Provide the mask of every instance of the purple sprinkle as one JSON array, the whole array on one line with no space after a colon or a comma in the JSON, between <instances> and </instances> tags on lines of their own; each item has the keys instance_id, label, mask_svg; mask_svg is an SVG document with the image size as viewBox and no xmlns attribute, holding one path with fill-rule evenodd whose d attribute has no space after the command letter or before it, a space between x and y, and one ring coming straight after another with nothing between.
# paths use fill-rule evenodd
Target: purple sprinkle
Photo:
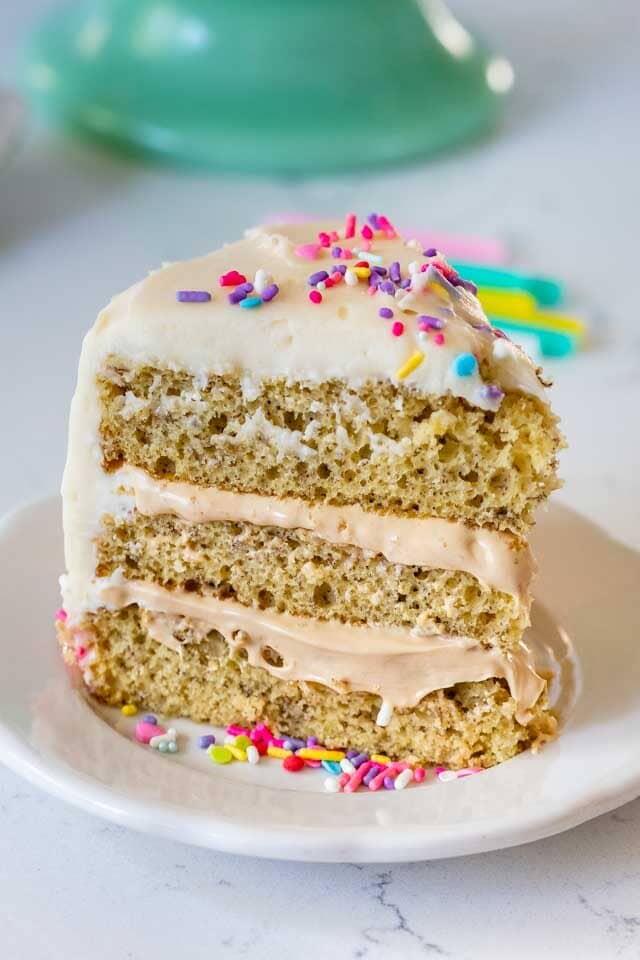
<instances>
[{"instance_id":1,"label":"purple sprinkle","mask_svg":"<svg viewBox=\"0 0 640 960\"><path fill-rule=\"evenodd\" d=\"M371 780L381 771L382 767L378 764L374 764L366 773L363 778L363 783L368 786Z\"/></svg>"},{"instance_id":2,"label":"purple sprinkle","mask_svg":"<svg viewBox=\"0 0 640 960\"><path fill-rule=\"evenodd\" d=\"M332 266L332 268L334 272L338 271L339 272L344 276L346 272L347 268L347 265L343 264L337 264Z\"/></svg>"},{"instance_id":3,"label":"purple sprinkle","mask_svg":"<svg viewBox=\"0 0 640 960\"><path fill-rule=\"evenodd\" d=\"M387 273L387 268L383 266L379 265L371 265L370 268L372 272L374 272L380 276L384 277Z\"/></svg>"},{"instance_id":4,"label":"purple sprinkle","mask_svg":"<svg viewBox=\"0 0 640 960\"><path fill-rule=\"evenodd\" d=\"M279 288L277 284L273 283L267 286L263 291L262 296L262 300L266 302L271 301L279 292Z\"/></svg>"},{"instance_id":5,"label":"purple sprinkle","mask_svg":"<svg viewBox=\"0 0 640 960\"><path fill-rule=\"evenodd\" d=\"M206 749L211 746L215 745L216 739L213 734L206 734L208 735L203 735L198 738L198 746L202 749Z\"/></svg>"},{"instance_id":6,"label":"purple sprinkle","mask_svg":"<svg viewBox=\"0 0 640 960\"><path fill-rule=\"evenodd\" d=\"M434 316L426 315L422 315L418 317L418 324L433 330L440 330L444 328L446 324L445 320Z\"/></svg>"},{"instance_id":7,"label":"purple sprinkle","mask_svg":"<svg viewBox=\"0 0 640 960\"><path fill-rule=\"evenodd\" d=\"M391 319L394 314L392 309L388 307L381 307L378 312L380 317L384 319Z\"/></svg>"},{"instance_id":8,"label":"purple sprinkle","mask_svg":"<svg viewBox=\"0 0 640 960\"><path fill-rule=\"evenodd\" d=\"M300 749L306 746L306 741L296 738L291 737L284 740L283 747L287 749L295 751Z\"/></svg>"},{"instance_id":9,"label":"purple sprinkle","mask_svg":"<svg viewBox=\"0 0 640 960\"><path fill-rule=\"evenodd\" d=\"M246 298L247 294L244 290L239 288L234 291L228 295L228 301L232 304L237 304L241 301Z\"/></svg>"},{"instance_id":10,"label":"purple sprinkle","mask_svg":"<svg viewBox=\"0 0 640 960\"><path fill-rule=\"evenodd\" d=\"M407 278L401 281L400 280L399 286L403 289L404 289L408 288L411 284L411 279Z\"/></svg>"},{"instance_id":11,"label":"purple sprinkle","mask_svg":"<svg viewBox=\"0 0 640 960\"><path fill-rule=\"evenodd\" d=\"M391 280L396 283L400 283L401 280L400 265L398 261L395 261L390 264L389 271L389 275Z\"/></svg>"},{"instance_id":12,"label":"purple sprinkle","mask_svg":"<svg viewBox=\"0 0 640 960\"><path fill-rule=\"evenodd\" d=\"M153 725L157 725L157 716L150 714L145 714L141 720L146 723Z\"/></svg>"},{"instance_id":13,"label":"purple sprinkle","mask_svg":"<svg viewBox=\"0 0 640 960\"><path fill-rule=\"evenodd\" d=\"M481 389L481 396L487 399L494 400L501 400L504 396L504 391L499 386L492 384L486 384Z\"/></svg>"},{"instance_id":14,"label":"purple sprinkle","mask_svg":"<svg viewBox=\"0 0 640 960\"><path fill-rule=\"evenodd\" d=\"M384 779L384 785L385 789L389 790L393 790L395 787L395 778L392 776L386 776Z\"/></svg>"},{"instance_id":15,"label":"purple sprinkle","mask_svg":"<svg viewBox=\"0 0 640 960\"><path fill-rule=\"evenodd\" d=\"M335 258L340 258L342 255L343 249L339 246L334 246L331 250L331 255Z\"/></svg>"},{"instance_id":16,"label":"purple sprinkle","mask_svg":"<svg viewBox=\"0 0 640 960\"><path fill-rule=\"evenodd\" d=\"M359 756L359 752L354 749L350 749L346 751L346 755L347 759L352 760L356 757Z\"/></svg>"},{"instance_id":17,"label":"purple sprinkle","mask_svg":"<svg viewBox=\"0 0 640 960\"><path fill-rule=\"evenodd\" d=\"M365 753L360 753L350 759L351 761L356 768L357 768L363 763L369 760L369 755Z\"/></svg>"},{"instance_id":18,"label":"purple sprinkle","mask_svg":"<svg viewBox=\"0 0 640 960\"><path fill-rule=\"evenodd\" d=\"M461 286L473 295L476 296L478 291L478 287L472 282L464 279L460 279L459 285Z\"/></svg>"},{"instance_id":19,"label":"purple sprinkle","mask_svg":"<svg viewBox=\"0 0 640 960\"><path fill-rule=\"evenodd\" d=\"M308 737L306 743L307 747L314 747L318 745L318 738L314 736Z\"/></svg>"},{"instance_id":20,"label":"purple sprinkle","mask_svg":"<svg viewBox=\"0 0 640 960\"><path fill-rule=\"evenodd\" d=\"M385 293L389 294L393 296L395 293L396 288L394 283L390 280L384 280L380 285L379 289Z\"/></svg>"},{"instance_id":21,"label":"purple sprinkle","mask_svg":"<svg viewBox=\"0 0 640 960\"><path fill-rule=\"evenodd\" d=\"M380 284L380 278L377 273L373 272L372 271L368 279L368 284L370 287L372 286L377 288Z\"/></svg>"},{"instance_id":22,"label":"purple sprinkle","mask_svg":"<svg viewBox=\"0 0 640 960\"><path fill-rule=\"evenodd\" d=\"M374 230L378 230L379 228L378 216L376 213L372 213L367 217L367 221Z\"/></svg>"},{"instance_id":23,"label":"purple sprinkle","mask_svg":"<svg viewBox=\"0 0 640 960\"><path fill-rule=\"evenodd\" d=\"M423 251L423 256L429 258L434 257L436 256L438 251L435 247L431 247L426 249Z\"/></svg>"},{"instance_id":24,"label":"purple sprinkle","mask_svg":"<svg viewBox=\"0 0 640 960\"><path fill-rule=\"evenodd\" d=\"M308 283L310 286L314 286L323 281L327 280L330 276L326 270L321 270L314 273L308 277Z\"/></svg>"},{"instance_id":25,"label":"purple sprinkle","mask_svg":"<svg viewBox=\"0 0 640 960\"><path fill-rule=\"evenodd\" d=\"M176 292L176 299L180 302L207 302L211 300L211 295L208 291L196 290L180 290Z\"/></svg>"}]
</instances>

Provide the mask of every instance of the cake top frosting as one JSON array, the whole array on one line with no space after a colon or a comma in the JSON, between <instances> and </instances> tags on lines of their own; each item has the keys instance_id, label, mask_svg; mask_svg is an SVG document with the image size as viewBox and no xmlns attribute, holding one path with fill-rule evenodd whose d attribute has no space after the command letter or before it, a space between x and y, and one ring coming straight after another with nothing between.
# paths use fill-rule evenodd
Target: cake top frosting
<instances>
[{"instance_id":1,"label":"cake top frosting","mask_svg":"<svg viewBox=\"0 0 640 960\"><path fill-rule=\"evenodd\" d=\"M338 378L353 383L379 379L403 382L427 394L452 393L483 409L497 409L505 392L521 391L545 400L545 385L531 360L502 334L491 327L475 295L475 288L458 275L437 251L400 238L386 218L373 215L360 227L350 214L344 224L331 223L261 226L248 230L244 238L196 260L168 264L118 297L102 312L89 338L96 369L107 354L123 355L135 362L187 369L195 376L230 373L254 380L277 377L314 381Z\"/></svg>"}]
</instances>

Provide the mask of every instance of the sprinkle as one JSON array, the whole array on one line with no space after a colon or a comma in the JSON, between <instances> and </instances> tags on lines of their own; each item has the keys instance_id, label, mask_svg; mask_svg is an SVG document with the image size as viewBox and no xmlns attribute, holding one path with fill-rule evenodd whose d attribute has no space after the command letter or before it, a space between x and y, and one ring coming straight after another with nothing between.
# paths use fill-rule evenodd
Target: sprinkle
<instances>
[{"instance_id":1,"label":"sprinkle","mask_svg":"<svg viewBox=\"0 0 640 960\"><path fill-rule=\"evenodd\" d=\"M337 265L334 264L332 268L335 272L340 273L343 278L348 268L345 264L341 264Z\"/></svg>"},{"instance_id":2,"label":"sprinkle","mask_svg":"<svg viewBox=\"0 0 640 960\"><path fill-rule=\"evenodd\" d=\"M275 298L279 292L279 288L277 284L273 283L267 285L264 289L262 293L262 298L263 302L268 302Z\"/></svg>"},{"instance_id":3,"label":"sprinkle","mask_svg":"<svg viewBox=\"0 0 640 960\"><path fill-rule=\"evenodd\" d=\"M342 282L344 274L336 270L331 276L330 279L333 285L337 285Z\"/></svg>"},{"instance_id":4,"label":"sprinkle","mask_svg":"<svg viewBox=\"0 0 640 960\"><path fill-rule=\"evenodd\" d=\"M398 775L395 779L394 788L397 790L401 790L406 788L408 784L412 781L413 777L413 771L409 768L407 768Z\"/></svg>"},{"instance_id":5,"label":"sprinkle","mask_svg":"<svg viewBox=\"0 0 640 960\"><path fill-rule=\"evenodd\" d=\"M141 743L148 744L153 737L167 733L166 729L160 725L147 723L143 721L139 721L136 723L135 734L135 739Z\"/></svg>"},{"instance_id":6,"label":"sprinkle","mask_svg":"<svg viewBox=\"0 0 640 960\"><path fill-rule=\"evenodd\" d=\"M365 224L360 230L361 236L367 240L371 240L374 236L373 231L369 225Z\"/></svg>"},{"instance_id":7,"label":"sprinkle","mask_svg":"<svg viewBox=\"0 0 640 960\"><path fill-rule=\"evenodd\" d=\"M397 337L401 336L404 332L404 324L400 321L395 321L391 328L391 333Z\"/></svg>"},{"instance_id":8,"label":"sprinkle","mask_svg":"<svg viewBox=\"0 0 640 960\"><path fill-rule=\"evenodd\" d=\"M294 738L286 738L283 744L284 749L286 749L294 751L306 746L307 745L305 741L300 739Z\"/></svg>"},{"instance_id":9,"label":"sprinkle","mask_svg":"<svg viewBox=\"0 0 640 960\"><path fill-rule=\"evenodd\" d=\"M217 764L226 764L232 761L232 754L228 747L219 745L215 745L209 748L208 753L209 757Z\"/></svg>"},{"instance_id":10,"label":"sprinkle","mask_svg":"<svg viewBox=\"0 0 640 960\"><path fill-rule=\"evenodd\" d=\"M369 761L369 755L365 753L360 753L355 756L350 758L354 766L358 768L365 762Z\"/></svg>"},{"instance_id":11,"label":"sprinkle","mask_svg":"<svg viewBox=\"0 0 640 960\"><path fill-rule=\"evenodd\" d=\"M231 270L219 277L219 282L220 286L236 286L246 282L246 277L242 274L235 270Z\"/></svg>"},{"instance_id":12,"label":"sprinkle","mask_svg":"<svg viewBox=\"0 0 640 960\"><path fill-rule=\"evenodd\" d=\"M445 340L444 336L442 333L438 333L434 335L433 340L436 345L440 346L444 344Z\"/></svg>"},{"instance_id":13,"label":"sprinkle","mask_svg":"<svg viewBox=\"0 0 640 960\"><path fill-rule=\"evenodd\" d=\"M416 334L417 338L420 342L424 343L428 342L429 338L428 333L423 330L421 330Z\"/></svg>"},{"instance_id":14,"label":"sprinkle","mask_svg":"<svg viewBox=\"0 0 640 960\"><path fill-rule=\"evenodd\" d=\"M306 742L306 746L310 747L317 746L319 742L317 737L313 736L311 736L307 738Z\"/></svg>"},{"instance_id":15,"label":"sprinkle","mask_svg":"<svg viewBox=\"0 0 640 960\"><path fill-rule=\"evenodd\" d=\"M334 246L331 251L331 255L335 258L340 258L342 255L343 251L341 247L339 246Z\"/></svg>"},{"instance_id":16,"label":"sprinkle","mask_svg":"<svg viewBox=\"0 0 640 960\"><path fill-rule=\"evenodd\" d=\"M426 776L426 770L422 767L415 767L413 773L413 777L415 782L419 783L423 781Z\"/></svg>"},{"instance_id":17,"label":"sprinkle","mask_svg":"<svg viewBox=\"0 0 640 960\"><path fill-rule=\"evenodd\" d=\"M387 777L394 777L397 773L406 768L406 764L395 763L388 766L381 767L378 768L379 772L377 774L368 784L370 790L375 792L383 786L384 782Z\"/></svg>"},{"instance_id":18,"label":"sprinkle","mask_svg":"<svg viewBox=\"0 0 640 960\"><path fill-rule=\"evenodd\" d=\"M273 739L274 737L273 733L269 727L264 723L260 722L254 727L254 731L258 734L269 739Z\"/></svg>"},{"instance_id":19,"label":"sprinkle","mask_svg":"<svg viewBox=\"0 0 640 960\"><path fill-rule=\"evenodd\" d=\"M400 283L401 278L400 265L398 261L393 261L389 267L389 275L391 280L395 283Z\"/></svg>"},{"instance_id":20,"label":"sprinkle","mask_svg":"<svg viewBox=\"0 0 640 960\"><path fill-rule=\"evenodd\" d=\"M260 754L258 750L255 745L252 744L246 748L246 757L249 764L254 765L258 764L260 759Z\"/></svg>"},{"instance_id":21,"label":"sprinkle","mask_svg":"<svg viewBox=\"0 0 640 960\"><path fill-rule=\"evenodd\" d=\"M389 702L383 699L381 706L376 719L376 725L383 727L387 727L393 715L393 707Z\"/></svg>"},{"instance_id":22,"label":"sprinkle","mask_svg":"<svg viewBox=\"0 0 640 960\"><path fill-rule=\"evenodd\" d=\"M483 768L476 767L474 768L465 768L457 771L458 778L462 778L470 776L479 773L483 772Z\"/></svg>"},{"instance_id":23,"label":"sprinkle","mask_svg":"<svg viewBox=\"0 0 640 960\"><path fill-rule=\"evenodd\" d=\"M178 744L174 741L170 741L165 744L160 743L159 748L162 752L162 747L166 745L166 751L170 753L178 753Z\"/></svg>"},{"instance_id":24,"label":"sprinkle","mask_svg":"<svg viewBox=\"0 0 640 960\"><path fill-rule=\"evenodd\" d=\"M335 761L327 761L325 760L321 761L321 766L330 773L337 777L344 771L341 769L343 763L348 762L346 759L338 763ZM345 769L344 772L350 772Z\"/></svg>"},{"instance_id":25,"label":"sprinkle","mask_svg":"<svg viewBox=\"0 0 640 960\"><path fill-rule=\"evenodd\" d=\"M353 269L347 269L345 273L345 283L349 286L356 286L358 283L358 277Z\"/></svg>"},{"instance_id":26,"label":"sprinkle","mask_svg":"<svg viewBox=\"0 0 640 960\"><path fill-rule=\"evenodd\" d=\"M247 728L240 726L236 724L232 724L226 727L226 733L234 736L235 737L241 736L249 737L249 731Z\"/></svg>"},{"instance_id":27,"label":"sprinkle","mask_svg":"<svg viewBox=\"0 0 640 960\"><path fill-rule=\"evenodd\" d=\"M266 287L268 286L271 281L271 276L264 269L259 268L256 272L254 280L254 288L257 293L262 296Z\"/></svg>"},{"instance_id":28,"label":"sprinkle","mask_svg":"<svg viewBox=\"0 0 640 960\"><path fill-rule=\"evenodd\" d=\"M371 754L371 760L379 764L385 765L389 765L392 761L388 756L380 754Z\"/></svg>"},{"instance_id":29,"label":"sprinkle","mask_svg":"<svg viewBox=\"0 0 640 960\"><path fill-rule=\"evenodd\" d=\"M434 316L426 315L422 315L418 317L418 327L422 330L439 330L445 327L446 324L445 320Z\"/></svg>"},{"instance_id":30,"label":"sprinkle","mask_svg":"<svg viewBox=\"0 0 640 960\"><path fill-rule=\"evenodd\" d=\"M163 744L167 744L176 740L176 729L171 727L162 733L158 732L157 735L150 738L149 743L152 749L160 749Z\"/></svg>"},{"instance_id":31,"label":"sprinkle","mask_svg":"<svg viewBox=\"0 0 640 960\"><path fill-rule=\"evenodd\" d=\"M476 357L471 353L462 353L454 358L453 365L453 369L455 374L460 377L465 377L473 375L477 371L478 365Z\"/></svg>"},{"instance_id":32,"label":"sprinkle","mask_svg":"<svg viewBox=\"0 0 640 960\"><path fill-rule=\"evenodd\" d=\"M178 302L188 303L199 302L207 302L211 300L211 295L208 291L198 290L180 290L176 292L176 298Z\"/></svg>"},{"instance_id":33,"label":"sprinkle","mask_svg":"<svg viewBox=\"0 0 640 960\"><path fill-rule=\"evenodd\" d=\"M378 215L378 221L379 229L382 229L385 234L388 238L395 238L397 234L395 230L387 218L382 215Z\"/></svg>"},{"instance_id":34,"label":"sprinkle","mask_svg":"<svg viewBox=\"0 0 640 960\"><path fill-rule=\"evenodd\" d=\"M258 297L246 297L240 301L240 307L249 309L257 307L262 305L262 298Z\"/></svg>"},{"instance_id":35,"label":"sprinkle","mask_svg":"<svg viewBox=\"0 0 640 960\"><path fill-rule=\"evenodd\" d=\"M321 249L321 245L317 243L309 243L297 246L294 252L299 257L311 260L316 259Z\"/></svg>"},{"instance_id":36,"label":"sprinkle","mask_svg":"<svg viewBox=\"0 0 640 960\"><path fill-rule=\"evenodd\" d=\"M361 279L367 279L371 275L371 271L369 267L361 267L355 266L353 269L354 274Z\"/></svg>"},{"instance_id":37,"label":"sprinkle","mask_svg":"<svg viewBox=\"0 0 640 960\"><path fill-rule=\"evenodd\" d=\"M356 215L352 213L351 214L347 214L345 222L345 230L344 234L346 240L355 237L356 225Z\"/></svg>"},{"instance_id":38,"label":"sprinkle","mask_svg":"<svg viewBox=\"0 0 640 960\"><path fill-rule=\"evenodd\" d=\"M350 775L354 773L357 768L354 765L351 760L346 757L340 761L339 767L342 772L350 774Z\"/></svg>"},{"instance_id":39,"label":"sprinkle","mask_svg":"<svg viewBox=\"0 0 640 960\"><path fill-rule=\"evenodd\" d=\"M386 267L376 264L371 266L372 271L373 271L381 277L385 277L388 271Z\"/></svg>"},{"instance_id":40,"label":"sprinkle","mask_svg":"<svg viewBox=\"0 0 640 960\"><path fill-rule=\"evenodd\" d=\"M308 759L304 761L304 762L306 766L314 768L318 768L322 766L322 762L318 760L314 760Z\"/></svg>"},{"instance_id":41,"label":"sprinkle","mask_svg":"<svg viewBox=\"0 0 640 960\"><path fill-rule=\"evenodd\" d=\"M375 254L368 251L362 250L357 251L357 255L362 257L366 257L369 262L369 266L382 264L383 258L381 255Z\"/></svg>"},{"instance_id":42,"label":"sprinkle","mask_svg":"<svg viewBox=\"0 0 640 960\"><path fill-rule=\"evenodd\" d=\"M399 284L400 288L402 289L406 289L411 286L411 280L410 278L406 278L402 280L401 280Z\"/></svg>"},{"instance_id":43,"label":"sprinkle","mask_svg":"<svg viewBox=\"0 0 640 960\"><path fill-rule=\"evenodd\" d=\"M289 772L298 772L303 769L305 765L304 760L297 755L291 754L283 759L282 767Z\"/></svg>"},{"instance_id":44,"label":"sprinkle","mask_svg":"<svg viewBox=\"0 0 640 960\"><path fill-rule=\"evenodd\" d=\"M367 219L373 230L379 230L379 224L378 217L376 213L370 213Z\"/></svg>"},{"instance_id":45,"label":"sprinkle","mask_svg":"<svg viewBox=\"0 0 640 960\"><path fill-rule=\"evenodd\" d=\"M367 268L368 266L369 268L369 263L367 259L362 259L354 264L354 268L363 267Z\"/></svg>"},{"instance_id":46,"label":"sprinkle","mask_svg":"<svg viewBox=\"0 0 640 960\"><path fill-rule=\"evenodd\" d=\"M331 239L328 233L324 232L318 232L318 241L323 248L328 248L331 243Z\"/></svg>"},{"instance_id":47,"label":"sprinkle","mask_svg":"<svg viewBox=\"0 0 640 960\"><path fill-rule=\"evenodd\" d=\"M55 612L55 620L59 622L65 622L67 619L67 613L62 607Z\"/></svg>"},{"instance_id":48,"label":"sprinkle","mask_svg":"<svg viewBox=\"0 0 640 960\"><path fill-rule=\"evenodd\" d=\"M355 773L350 776L344 786L344 791L350 793L358 789L364 778L373 765L370 760L369 762L364 763L357 769ZM345 773L343 776L347 776Z\"/></svg>"},{"instance_id":49,"label":"sprinkle","mask_svg":"<svg viewBox=\"0 0 640 960\"><path fill-rule=\"evenodd\" d=\"M229 303L233 304L237 304L247 297L248 292L251 292L245 289L245 285L241 285L228 295L228 299Z\"/></svg>"},{"instance_id":50,"label":"sprinkle","mask_svg":"<svg viewBox=\"0 0 640 960\"><path fill-rule=\"evenodd\" d=\"M383 782L385 789L389 790L393 790L395 787L395 777L386 775Z\"/></svg>"},{"instance_id":51,"label":"sprinkle","mask_svg":"<svg viewBox=\"0 0 640 960\"><path fill-rule=\"evenodd\" d=\"M338 779L338 783L341 788L343 788L350 778L348 774L347 774L342 773Z\"/></svg>"},{"instance_id":52,"label":"sprinkle","mask_svg":"<svg viewBox=\"0 0 640 960\"><path fill-rule=\"evenodd\" d=\"M335 244L340 238L338 233L336 230L332 230L329 235L330 237L331 242Z\"/></svg>"},{"instance_id":53,"label":"sprinkle","mask_svg":"<svg viewBox=\"0 0 640 960\"><path fill-rule=\"evenodd\" d=\"M278 747L282 747L284 742L285 741L281 738L276 738L275 736L271 736L269 741L269 745L275 746Z\"/></svg>"},{"instance_id":54,"label":"sprinkle","mask_svg":"<svg viewBox=\"0 0 640 960\"><path fill-rule=\"evenodd\" d=\"M336 777L327 777L323 783L325 791L331 793L339 793L341 785Z\"/></svg>"},{"instance_id":55,"label":"sprinkle","mask_svg":"<svg viewBox=\"0 0 640 960\"><path fill-rule=\"evenodd\" d=\"M371 242L370 240L362 239L361 244L362 250L366 252L370 251L371 247Z\"/></svg>"},{"instance_id":56,"label":"sprinkle","mask_svg":"<svg viewBox=\"0 0 640 960\"><path fill-rule=\"evenodd\" d=\"M231 754L236 760L245 762L247 758L246 750L242 749L234 744L225 743L225 747Z\"/></svg>"},{"instance_id":57,"label":"sprinkle","mask_svg":"<svg viewBox=\"0 0 640 960\"><path fill-rule=\"evenodd\" d=\"M482 398L490 400L501 400L504 396L504 391L498 386L494 384L486 384L482 386L480 393Z\"/></svg>"},{"instance_id":58,"label":"sprinkle","mask_svg":"<svg viewBox=\"0 0 640 960\"><path fill-rule=\"evenodd\" d=\"M251 745L251 741L249 737L245 734L241 734L235 737L235 746L245 750Z\"/></svg>"},{"instance_id":59,"label":"sprinkle","mask_svg":"<svg viewBox=\"0 0 640 960\"><path fill-rule=\"evenodd\" d=\"M395 284L390 280L384 280L380 285L380 290L383 292L388 294L392 296L395 294Z\"/></svg>"},{"instance_id":60,"label":"sprinkle","mask_svg":"<svg viewBox=\"0 0 640 960\"><path fill-rule=\"evenodd\" d=\"M431 258L436 256L438 251L435 247L431 247L429 248L424 250L423 252L423 256L429 258Z\"/></svg>"},{"instance_id":61,"label":"sprinkle","mask_svg":"<svg viewBox=\"0 0 640 960\"><path fill-rule=\"evenodd\" d=\"M392 309L388 307L381 307L378 312L379 316L384 319L391 319L394 314Z\"/></svg>"},{"instance_id":62,"label":"sprinkle","mask_svg":"<svg viewBox=\"0 0 640 960\"><path fill-rule=\"evenodd\" d=\"M451 770L445 770L438 773L438 779L443 782L446 782L457 779L457 771Z\"/></svg>"},{"instance_id":63,"label":"sprinkle","mask_svg":"<svg viewBox=\"0 0 640 960\"><path fill-rule=\"evenodd\" d=\"M331 750L327 750L320 748L310 748L306 747L301 749L296 754L303 759L340 761L345 758L345 753L343 751Z\"/></svg>"},{"instance_id":64,"label":"sprinkle","mask_svg":"<svg viewBox=\"0 0 640 960\"><path fill-rule=\"evenodd\" d=\"M157 725L158 721L156 716L151 714L145 714L142 718L143 722L153 725Z\"/></svg>"},{"instance_id":65,"label":"sprinkle","mask_svg":"<svg viewBox=\"0 0 640 960\"><path fill-rule=\"evenodd\" d=\"M320 282L325 280L329 278L329 273L325 270L321 270L315 272L308 277L308 283L310 286L314 286Z\"/></svg>"},{"instance_id":66,"label":"sprinkle","mask_svg":"<svg viewBox=\"0 0 640 960\"><path fill-rule=\"evenodd\" d=\"M213 734L207 734L201 735L198 739L198 745L200 749L207 749L215 745L216 739Z\"/></svg>"},{"instance_id":67,"label":"sprinkle","mask_svg":"<svg viewBox=\"0 0 640 960\"><path fill-rule=\"evenodd\" d=\"M291 755L292 751L283 748L275 745L271 743L268 747L267 752L268 756L276 758L283 759Z\"/></svg>"},{"instance_id":68,"label":"sprinkle","mask_svg":"<svg viewBox=\"0 0 640 960\"><path fill-rule=\"evenodd\" d=\"M327 282L325 281L319 281L316 286L316 289L322 292L326 290L327 286Z\"/></svg>"},{"instance_id":69,"label":"sprinkle","mask_svg":"<svg viewBox=\"0 0 640 960\"><path fill-rule=\"evenodd\" d=\"M122 715L128 717L135 716L138 711L137 707L133 704L126 704L122 706L121 711Z\"/></svg>"},{"instance_id":70,"label":"sprinkle","mask_svg":"<svg viewBox=\"0 0 640 960\"><path fill-rule=\"evenodd\" d=\"M321 292L313 288L309 293L308 297L311 302L315 304L321 303L323 299Z\"/></svg>"}]
</instances>

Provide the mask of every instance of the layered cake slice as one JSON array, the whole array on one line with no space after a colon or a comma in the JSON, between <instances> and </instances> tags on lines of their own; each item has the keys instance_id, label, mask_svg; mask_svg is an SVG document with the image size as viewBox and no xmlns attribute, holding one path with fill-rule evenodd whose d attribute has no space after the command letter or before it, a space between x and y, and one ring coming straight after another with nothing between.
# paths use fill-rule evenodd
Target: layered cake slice
<instances>
[{"instance_id":1,"label":"layered cake slice","mask_svg":"<svg viewBox=\"0 0 640 960\"><path fill-rule=\"evenodd\" d=\"M58 627L66 659L78 665L91 692L109 704L137 703L146 709L217 724L265 722L278 731L453 767L492 765L551 735L555 725L533 652L522 638L528 625L534 564L526 541L535 508L557 486L556 459L562 440L539 372L521 350L489 326L471 286L436 252L399 239L387 218L372 216L360 230L350 215L344 225L260 227L239 241L200 259L166 266L111 301L85 339L71 415L69 449L63 487L67 573L63 580L64 621Z\"/></svg>"}]
</instances>

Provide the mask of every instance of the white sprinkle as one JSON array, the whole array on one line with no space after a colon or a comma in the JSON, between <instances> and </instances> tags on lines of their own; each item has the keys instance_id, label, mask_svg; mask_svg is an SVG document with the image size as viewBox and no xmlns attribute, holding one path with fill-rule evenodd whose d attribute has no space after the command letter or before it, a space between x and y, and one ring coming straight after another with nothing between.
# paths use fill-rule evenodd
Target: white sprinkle
<instances>
[{"instance_id":1,"label":"white sprinkle","mask_svg":"<svg viewBox=\"0 0 640 960\"><path fill-rule=\"evenodd\" d=\"M420 342L424 342L428 341L428 333L425 331L419 331L417 334L417 338Z\"/></svg>"},{"instance_id":2,"label":"white sprinkle","mask_svg":"<svg viewBox=\"0 0 640 960\"><path fill-rule=\"evenodd\" d=\"M349 759L345 757L340 763L341 770L345 773L350 775L354 773L356 769L355 767Z\"/></svg>"},{"instance_id":3,"label":"white sprinkle","mask_svg":"<svg viewBox=\"0 0 640 960\"><path fill-rule=\"evenodd\" d=\"M327 777L324 781L324 787L325 791L332 793L336 793L340 791L340 785L337 777L330 776L332 777Z\"/></svg>"},{"instance_id":4,"label":"white sprinkle","mask_svg":"<svg viewBox=\"0 0 640 960\"><path fill-rule=\"evenodd\" d=\"M266 287L271 283L271 276L263 268L259 268L256 272L253 284L255 291L258 295L261 295Z\"/></svg>"},{"instance_id":5,"label":"white sprinkle","mask_svg":"<svg viewBox=\"0 0 640 960\"><path fill-rule=\"evenodd\" d=\"M419 271L419 267L417 262L413 261L408 264L408 269L410 274L413 274L418 272Z\"/></svg>"},{"instance_id":6,"label":"white sprinkle","mask_svg":"<svg viewBox=\"0 0 640 960\"><path fill-rule=\"evenodd\" d=\"M318 290L322 291L326 290L326 285L325 281L320 281L315 285Z\"/></svg>"},{"instance_id":7,"label":"white sprinkle","mask_svg":"<svg viewBox=\"0 0 640 960\"><path fill-rule=\"evenodd\" d=\"M345 283L349 286L355 286L359 283L359 278L352 269L347 269L344 277Z\"/></svg>"},{"instance_id":8,"label":"white sprinkle","mask_svg":"<svg viewBox=\"0 0 640 960\"><path fill-rule=\"evenodd\" d=\"M402 790L412 781L413 777L413 771L408 768L400 772L394 781L394 790Z\"/></svg>"},{"instance_id":9,"label":"white sprinkle","mask_svg":"<svg viewBox=\"0 0 640 960\"><path fill-rule=\"evenodd\" d=\"M149 739L149 745L154 749L159 749L161 744L166 744L175 743L177 734L175 728L168 728L165 734L158 735Z\"/></svg>"},{"instance_id":10,"label":"white sprinkle","mask_svg":"<svg viewBox=\"0 0 640 960\"><path fill-rule=\"evenodd\" d=\"M387 701L383 700L378 714L376 720L376 725L383 727L387 727L393 714L393 706Z\"/></svg>"},{"instance_id":11,"label":"white sprinkle","mask_svg":"<svg viewBox=\"0 0 640 960\"><path fill-rule=\"evenodd\" d=\"M445 782L457 779L457 771L453 770L447 770L439 772L438 776L438 780Z\"/></svg>"},{"instance_id":12,"label":"white sprinkle","mask_svg":"<svg viewBox=\"0 0 640 960\"><path fill-rule=\"evenodd\" d=\"M252 744L246 748L246 755L248 763L253 765L258 764L260 759L260 755L256 747Z\"/></svg>"},{"instance_id":13,"label":"white sprinkle","mask_svg":"<svg viewBox=\"0 0 640 960\"><path fill-rule=\"evenodd\" d=\"M359 250L355 252L361 260L366 260L370 263L378 264L382 264L384 258L380 255L372 253L369 251L365 251Z\"/></svg>"}]
</instances>

